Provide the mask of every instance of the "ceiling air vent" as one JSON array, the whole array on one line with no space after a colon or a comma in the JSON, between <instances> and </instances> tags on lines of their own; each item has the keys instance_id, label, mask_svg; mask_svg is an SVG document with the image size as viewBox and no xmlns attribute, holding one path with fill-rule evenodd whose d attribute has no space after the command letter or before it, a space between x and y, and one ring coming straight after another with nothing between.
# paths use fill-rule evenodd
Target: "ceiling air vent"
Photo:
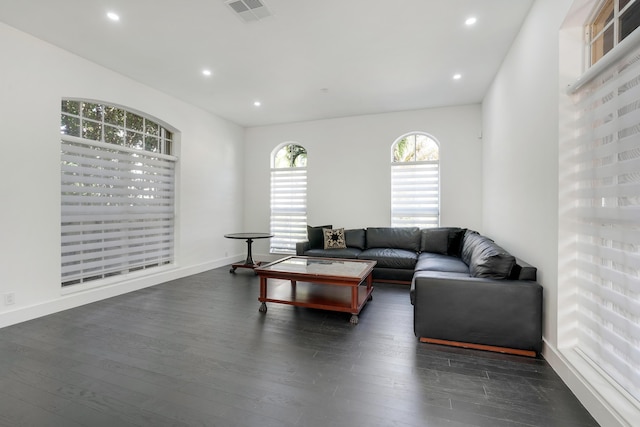
<instances>
[{"instance_id":1,"label":"ceiling air vent","mask_svg":"<svg viewBox=\"0 0 640 427\"><path fill-rule=\"evenodd\" d=\"M261 0L228 0L224 3L231 8L235 13L238 16L245 22L250 22L257 21L272 15Z\"/></svg>"}]
</instances>

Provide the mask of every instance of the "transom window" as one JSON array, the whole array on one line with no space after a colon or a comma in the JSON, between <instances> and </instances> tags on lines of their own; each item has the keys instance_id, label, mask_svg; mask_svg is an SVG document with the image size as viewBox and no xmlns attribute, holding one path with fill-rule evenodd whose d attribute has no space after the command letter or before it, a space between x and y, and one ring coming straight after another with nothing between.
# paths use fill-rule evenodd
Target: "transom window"
<instances>
[{"instance_id":1,"label":"transom window","mask_svg":"<svg viewBox=\"0 0 640 427\"><path fill-rule=\"evenodd\" d=\"M588 35L590 51L590 65L593 65L636 29L640 24L640 0L605 0L597 11L594 18L588 28Z\"/></svg>"},{"instance_id":2,"label":"transom window","mask_svg":"<svg viewBox=\"0 0 640 427\"><path fill-rule=\"evenodd\" d=\"M61 110L61 134L68 135L94 141L99 141L130 148L157 153L172 154L173 133L152 119L117 106L77 100L63 100Z\"/></svg>"},{"instance_id":3,"label":"transom window","mask_svg":"<svg viewBox=\"0 0 640 427\"><path fill-rule=\"evenodd\" d=\"M75 285L172 263L174 242L174 190L176 158L170 155L173 147L173 133L153 119L116 106L86 101L64 99L61 105L61 286Z\"/></svg>"},{"instance_id":4,"label":"transom window","mask_svg":"<svg viewBox=\"0 0 640 427\"><path fill-rule=\"evenodd\" d=\"M270 253L295 253L296 242L306 239L307 207L307 152L304 147L296 143L286 143L273 150L271 160L271 206L270 229L273 236L270 240Z\"/></svg>"},{"instance_id":5,"label":"transom window","mask_svg":"<svg viewBox=\"0 0 640 427\"><path fill-rule=\"evenodd\" d=\"M422 133L411 133L401 137L393 143L391 152L391 227L417 226L422 228L435 227L439 225L440 182L439 165L439 146L436 140L428 134Z\"/></svg>"}]
</instances>

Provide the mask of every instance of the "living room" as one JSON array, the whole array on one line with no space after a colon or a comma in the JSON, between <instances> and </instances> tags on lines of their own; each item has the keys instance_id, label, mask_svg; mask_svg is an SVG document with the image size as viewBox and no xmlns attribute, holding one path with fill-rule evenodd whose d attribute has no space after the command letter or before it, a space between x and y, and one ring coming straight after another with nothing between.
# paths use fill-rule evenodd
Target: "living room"
<instances>
[{"instance_id":1,"label":"living room","mask_svg":"<svg viewBox=\"0 0 640 427\"><path fill-rule=\"evenodd\" d=\"M5 161L2 170L2 193L8 202L0 215L4 224L0 294L13 296L13 304L0 304L0 328L226 265L243 257L245 245L222 237L233 231L269 231L269 192L270 154L280 143L294 141L308 149L308 224L316 225L327 223L346 228L388 225L390 208L389 155L392 143L406 132L419 131L431 134L441 143L441 226L459 226L482 231L508 250L538 267L538 281L544 286L544 357L601 425L624 425L630 414L618 409L619 398L603 390L600 383L590 381L589 368L568 357L573 339L567 327L560 224L560 168L559 143L569 131L562 124L562 107L567 101L564 89L580 75L575 66L581 62L581 34L585 11L593 7L596 1L536 0L533 4L488 90L480 102L383 113L247 127L222 118L4 24L0 24L0 49L3 53L1 113L5 130ZM134 274L125 281L114 279L100 286L82 285L73 289L60 288L60 99L79 98L115 103L161 119L180 131L176 212L175 265L147 275ZM272 259L267 241L255 243L255 258Z\"/></svg>"}]
</instances>

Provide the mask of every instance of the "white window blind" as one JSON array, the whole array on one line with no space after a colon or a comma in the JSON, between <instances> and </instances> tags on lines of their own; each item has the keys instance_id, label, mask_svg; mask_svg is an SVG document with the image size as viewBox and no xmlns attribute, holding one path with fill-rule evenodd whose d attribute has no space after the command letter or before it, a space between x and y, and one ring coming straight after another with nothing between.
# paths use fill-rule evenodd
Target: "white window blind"
<instances>
[{"instance_id":1,"label":"white window blind","mask_svg":"<svg viewBox=\"0 0 640 427\"><path fill-rule=\"evenodd\" d=\"M307 236L306 226L307 222L307 169L302 167L292 167L290 168L272 168L271 173L271 220L270 229L273 236L270 240L270 252L275 253L295 253L296 242L306 240Z\"/></svg>"},{"instance_id":2,"label":"white window blind","mask_svg":"<svg viewBox=\"0 0 640 427\"><path fill-rule=\"evenodd\" d=\"M575 246L574 261L575 271L570 272L575 284L577 300L576 322L577 336L576 350L605 373L612 382L640 401L640 49L637 44L634 50L578 89L574 94L576 138L562 143L561 154L571 167L560 172L568 183L564 192L571 197L568 228Z\"/></svg>"},{"instance_id":3,"label":"white window blind","mask_svg":"<svg viewBox=\"0 0 640 427\"><path fill-rule=\"evenodd\" d=\"M404 162L392 163L391 170L391 227L399 227L415 226L423 228L439 226L439 161Z\"/></svg>"},{"instance_id":4,"label":"white window blind","mask_svg":"<svg viewBox=\"0 0 640 427\"><path fill-rule=\"evenodd\" d=\"M62 286L70 285L166 264L173 262L174 195L175 157L67 136L63 136L61 146L61 212Z\"/></svg>"}]
</instances>

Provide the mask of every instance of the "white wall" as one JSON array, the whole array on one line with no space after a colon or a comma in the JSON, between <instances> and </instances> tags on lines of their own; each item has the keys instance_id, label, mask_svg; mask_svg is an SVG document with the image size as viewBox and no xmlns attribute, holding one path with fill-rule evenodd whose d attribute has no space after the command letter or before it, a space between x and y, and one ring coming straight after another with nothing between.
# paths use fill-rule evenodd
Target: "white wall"
<instances>
[{"instance_id":1,"label":"white wall","mask_svg":"<svg viewBox=\"0 0 640 427\"><path fill-rule=\"evenodd\" d=\"M544 289L544 356L601 425L606 426L621 425L607 406L584 381L585 370L570 364L559 349L559 330L563 327L559 313L570 308L559 304L558 297L563 288L558 279L559 239L559 169L560 109L568 79L562 65L569 61L573 67L581 59L582 20L577 30L560 31L571 7L583 7L585 0L536 0L517 38L513 44L484 100L482 108L484 139L483 163L484 167L483 182L484 188L483 215L485 232L508 250L538 267L538 278ZM563 40L570 33L579 40L567 43Z\"/></svg>"},{"instance_id":2,"label":"white wall","mask_svg":"<svg viewBox=\"0 0 640 427\"><path fill-rule=\"evenodd\" d=\"M481 182L482 166L480 160L482 150L480 105L465 106L359 116L250 128L246 130L245 149L245 224L247 231L269 231L270 157L272 150L283 142L294 141L304 146L308 152L308 223L312 225L332 224L336 227L352 228L390 225L390 156L392 143L403 134L414 131L423 131L435 137L440 142L441 168L441 225L481 229ZM268 253L268 241L256 241L256 251L263 256Z\"/></svg>"},{"instance_id":3,"label":"white wall","mask_svg":"<svg viewBox=\"0 0 640 427\"><path fill-rule=\"evenodd\" d=\"M0 176L0 192L3 202L0 211L0 327L31 318L214 267L242 257L244 249L241 243L222 238L224 233L242 228L243 198L243 144L244 132L242 128L41 41L0 23L0 51L3 57L0 72L0 115L3 131ZM90 286L62 291L60 284L60 103L62 97L88 98L121 105L147 113L177 128L181 138L178 148L176 243L177 263L173 268L157 271L154 277L141 279L134 275L116 279L108 286L94 289ZM7 293L15 293L15 305L5 306L2 296Z\"/></svg>"},{"instance_id":4,"label":"white wall","mask_svg":"<svg viewBox=\"0 0 640 427\"><path fill-rule=\"evenodd\" d=\"M544 334L547 341L556 345L558 208L558 32L571 0L540 0L535 2L521 30L483 102L484 162L484 227L486 232L508 250L538 267L538 278L545 288L545 313Z\"/></svg>"}]
</instances>

